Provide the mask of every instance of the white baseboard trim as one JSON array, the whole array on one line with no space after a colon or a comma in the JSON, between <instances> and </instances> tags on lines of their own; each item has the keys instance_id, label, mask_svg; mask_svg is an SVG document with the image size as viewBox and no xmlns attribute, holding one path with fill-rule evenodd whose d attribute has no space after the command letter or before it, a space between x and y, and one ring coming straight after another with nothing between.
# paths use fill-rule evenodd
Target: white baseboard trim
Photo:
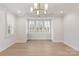
<instances>
[{"instance_id":1,"label":"white baseboard trim","mask_svg":"<svg viewBox=\"0 0 79 59\"><path fill-rule=\"evenodd\" d=\"M1 49L0 48L0 52L1 52L5 50L14 44L16 43L14 42L12 43Z\"/></svg>"},{"instance_id":2,"label":"white baseboard trim","mask_svg":"<svg viewBox=\"0 0 79 59\"><path fill-rule=\"evenodd\" d=\"M67 45L76 51L79 51L79 49L73 46L68 43L65 42L63 43Z\"/></svg>"}]
</instances>

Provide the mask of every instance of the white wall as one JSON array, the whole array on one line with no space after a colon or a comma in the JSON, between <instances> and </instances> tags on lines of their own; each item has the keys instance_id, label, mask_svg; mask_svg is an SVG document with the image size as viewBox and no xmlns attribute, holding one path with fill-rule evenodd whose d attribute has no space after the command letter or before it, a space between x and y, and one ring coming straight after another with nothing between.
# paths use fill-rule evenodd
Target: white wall
<instances>
[{"instance_id":1,"label":"white wall","mask_svg":"<svg viewBox=\"0 0 79 59\"><path fill-rule=\"evenodd\" d=\"M64 39L64 27L63 27L63 17L48 18L51 19L51 22L52 24L51 24L51 39L53 40L53 42L63 42ZM17 43L23 43L23 42L26 42L28 38L27 38L26 30L28 31L28 29L26 29L26 25L28 24L26 23L28 18L27 17L17 17ZM27 27L27 28L29 28ZM33 18L33 17L32 17ZM46 18L47 19L47 18Z\"/></svg>"},{"instance_id":2,"label":"white wall","mask_svg":"<svg viewBox=\"0 0 79 59\"><path fill-rule=\"evenodd\" d=\"M64 43L68 45L76 50L78 50L79 52L79 12L75 13L76 12L72 13L71 13L65 16L64 19Z\"/></svg>"},{"instance_id":3,"label":"white wall","mask_svg":"<svg viewBox=\"0 0 79 59\"><path fill-rule=\"evenodd\" d=\"M7 37L6 32L6 22L5 24L6 20L6 11L8 14L8 11L1 9L0 10L0 52L4 50L10 46L15 43L15 38L16 40L15 34L11 36ZM12 16L14 15L12 14L11 14Z\"/></svg>"},{"instance_id":4,"label":"white wall","mask_svg":"<svg viewBox=\"0 0 79 59\"><path fill-rule=\"evenodd\" d=\"M51 33L52 36L51 37L54 43L55 42L63 42L64 40L64 28L63 21L63 17L59 16L61 17L58 16L56 16L52 19L51 23L52 22L51 28L52 32L51 30L52 34Z\"/></svg>"},{"instance_id":5,"label":"white wall","mask_svg":"<svg viewBox=\"0 0 79 59\"><path fill-rule=\"evenodd\" d=\"M28 40L51 40L50 33L51 32L47 33L43 33L39 32L41 33L29 33L28 38Z\"/></svg>"},{"instance_id":6,"label":"white wall","mask_svg":"<svg viewBox=\"0 0 79 59\"><path fill-rule=\"evenodd\" d=\"M16 26L17 30L17 38L16 43L25 43L27 41L28 37L27 38L28 30L28 21L29 17L28 19L25 15L25 17L17 17L17 22L16 20L17 24L16 23L17 27ZM40 37L35 37L36 38L32 37L32 39L35 39L38 40L36 39ZM43 38L44 39L46 36ZM33 19L33 18L32 17L32 19ZM27 28L26 29L26 27L27 27ZM40 38L41 40L41 37Z\"/></svg>"},{"instance_id":7,"label":"white wall","mask_svg":"<svg viewBox=\"0 0 79 59\"><path fill-rule=\"evenodd\" d=\"M26 34L27 30L26 32L27 22L27 18L25 17L17 17L16 24L17 22L16 26L17 30L16 29L17 37L16 43L25 43L27 40L27 32Z\"/></svg>"}]
</instances>

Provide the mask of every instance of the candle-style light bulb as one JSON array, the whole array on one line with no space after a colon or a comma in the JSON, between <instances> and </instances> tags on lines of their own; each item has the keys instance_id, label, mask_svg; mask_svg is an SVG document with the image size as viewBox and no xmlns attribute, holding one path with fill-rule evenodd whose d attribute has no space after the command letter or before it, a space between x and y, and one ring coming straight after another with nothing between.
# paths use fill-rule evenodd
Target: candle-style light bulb
<instances>
[{"instance_id":1,"label":"candle-style light bulb","mask_svg":"<svg viewBox=\"0 0 79 59\"><path fill-rule=\"evenodd\" d=\"M48 10L48 4L45 4L45 10Z\"/></svg>"}]
</instances>

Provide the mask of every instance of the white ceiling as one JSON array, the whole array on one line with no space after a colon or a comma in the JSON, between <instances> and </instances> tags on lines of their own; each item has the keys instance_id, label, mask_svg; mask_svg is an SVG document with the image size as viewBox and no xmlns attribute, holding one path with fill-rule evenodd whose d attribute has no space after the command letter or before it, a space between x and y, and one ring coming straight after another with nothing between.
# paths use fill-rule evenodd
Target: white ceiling
<instances>
[{"instance_id":1,"label":"white ceiling","mask_svg":"<svg viewBox=\"0 0 79 59\"><path fill-rule=\"evenodd\" d=\"M70 12L76 10L74 9L78 9L79 5L78 3L49 3L48 6L48 16L52 15L64 15L69 13ZM31 15L30 8L31 7L33 6L33 3L0 3L0 6L4 6L2 7L6 8L13 13L19 16L30 15ZM18 14L17 10L18 11L19 10L23 13ZM64 13L62 14L60 12L62 9Z\"/></svg>"}]
</instances>

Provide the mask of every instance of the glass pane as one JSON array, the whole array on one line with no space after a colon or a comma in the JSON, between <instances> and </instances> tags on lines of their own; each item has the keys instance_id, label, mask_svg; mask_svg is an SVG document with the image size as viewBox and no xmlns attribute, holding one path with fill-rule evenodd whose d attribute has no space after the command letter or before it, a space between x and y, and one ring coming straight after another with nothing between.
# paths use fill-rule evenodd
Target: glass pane
<instances>
[{"instance_id":1,"label":"glass pane","mask_svg":"<svg viewBox=\"0 0 79 59\"><path fill-rule=\"evenodd\" d=\"M32 21L34 20L31 21L30 19L29 24L29 31L32 32L50 32L50 21L46 21L48 20L45 21L45 20L40 21L42 20L39 21L39 20Z\"/></svg>"}]
</instances>

